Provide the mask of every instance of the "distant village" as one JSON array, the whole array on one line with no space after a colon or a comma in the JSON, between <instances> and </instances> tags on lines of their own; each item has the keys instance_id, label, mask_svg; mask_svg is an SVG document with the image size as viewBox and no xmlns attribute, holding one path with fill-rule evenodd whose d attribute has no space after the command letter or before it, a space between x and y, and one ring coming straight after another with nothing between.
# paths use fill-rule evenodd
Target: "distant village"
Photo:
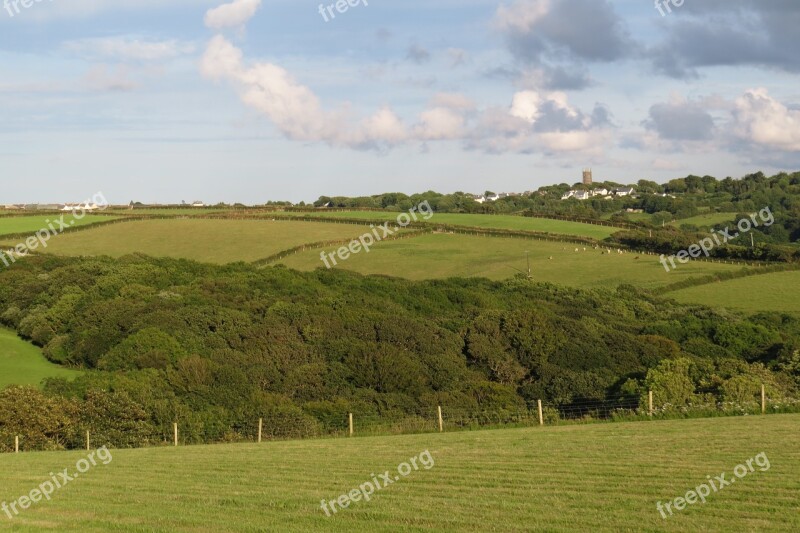
<instances>
[{"instance_id":1,"label":"distant village","mask_svg":"<svg viewBox=\"0 0 800 533\"><path fill-rule=\"evenodd\" d=\"M0 204L0 208L9 211L59 211L70 212L80 210L88 212L102 210L109 206L105 205L99 205L93 202L81 202L77 203L39 204ZM182 202L180 207L192 207L199 208L206 207L205 203L201 201L196 201L190 204ZM133 209L135 204L132 202L126 207ZM152 207L159 207L159 204L152 204ZM122 208L126 206L122 205L113 207Z\"/></svg>"},{"instance_id":2,"label":"distant village","mask_svg":"<svg viewBox=\"0 0 800 533\"><path fill-rule=\"evenodd\" d=\"M561 200L565 201L571 199L582 201L597 197L607 200L611 200L622 197L635 196L637 191L632 187L620 187L611 189L601 186L594 189L593 174L591 169L585 169L583 172L583 189L572 189L563 194ZM523 193L507 193L476 195L470 195L472 199L479 203L492 202L508 197L523 196L529 196L536 193L532 191L527 191ZM669 196L674 198L673 195L662 194L662 196Z\"/></svg>"},{"instance_id":3,"label":"distant village","mask_svg":"<svg viewBox=\"0 0 800 533\"><path fill-rule=\"evenodd\" d=\"M78 210L89 211L95 211L104 209L104 207L92 202L80 202L78 203L52 204L4 204L2 209L10 211L20 210L31 211L59 211L70 212Z\"/></svg>"}]
</instances>

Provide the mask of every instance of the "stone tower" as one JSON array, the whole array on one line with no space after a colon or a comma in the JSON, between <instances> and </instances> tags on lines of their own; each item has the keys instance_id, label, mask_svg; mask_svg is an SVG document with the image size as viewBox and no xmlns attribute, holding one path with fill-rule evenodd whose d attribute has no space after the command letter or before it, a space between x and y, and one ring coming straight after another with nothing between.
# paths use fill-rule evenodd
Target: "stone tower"
<instances>
[{"instance_id":1,"label":"stone tower","mask_svg":"<svg viewBox=\"0 0 800 533\"><path fill-rule=\"evenodd\" d=\"M593 181L592 170L590 169L584 169L583 172L583 184L587 186L592 185Z\"/></svg>"}]
</instances>

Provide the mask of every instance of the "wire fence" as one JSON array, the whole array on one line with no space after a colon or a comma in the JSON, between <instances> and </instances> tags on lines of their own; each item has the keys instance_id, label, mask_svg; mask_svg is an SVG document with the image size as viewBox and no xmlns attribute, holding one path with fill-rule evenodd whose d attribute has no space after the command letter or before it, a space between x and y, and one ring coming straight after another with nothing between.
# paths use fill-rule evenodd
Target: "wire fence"
<instances>
[{"instance_id":1,"label":"wire fence","mask_svg":"<svg viewBox=\"0 0 800 533\"><path fill-rule=\"evenodd\" d=\"M226 421L193 418L172 422L154 423L146 420L79 424L44 429L32 427L0 427L0 453L108 448L131 448L229 443L253 443L282 440L315 439L463 431L490 429L685 418L800 413L800 400L792 398L768 398L764 393L740 401L708 401L683 405L654 404L652 398L629 395L604 398L588 398L565 401L540 401L533 405L500 409L452 408L445 406L427 406L401 412L365 412L314 414L302 412L274 413L244 420Z\"/></svg>"}]
</instances>

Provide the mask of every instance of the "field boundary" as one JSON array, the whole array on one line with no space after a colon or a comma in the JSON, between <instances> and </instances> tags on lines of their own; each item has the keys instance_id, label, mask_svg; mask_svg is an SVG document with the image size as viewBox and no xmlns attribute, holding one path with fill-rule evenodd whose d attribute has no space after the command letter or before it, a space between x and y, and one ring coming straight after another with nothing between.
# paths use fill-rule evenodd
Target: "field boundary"
<instances>
[{"instance_id":1,"label":"field boundary","mask_svg":"<svg viewBox=\"0 0 800 533\"><path fill-rule=\"evenodd\" d=\"M625 422L741 416L762 416L779 414L800 413L800 400L786 397L769 397L763 385L760 393L737 401L708 398L701 403L678 406L654 403L653 392L637 395L610 395L604 398L575 399L565 402L539 400L531 406L512 406L490 410L429 406L399 413L372 411L357 411L313 414L297 408L281 412L265 413L259 418L235 421L225 425L214 423L206 427L194 420L180 420L157 427L151 425L149 432L121 421L108 420L103 427L81 424L50 428L18 426L13 428L0 427L0 453L10 453L88 449L93 447L125 448L254 442L348 437L451 432L506 428ZM127 426L132 429L126 432L118 428Z\"/></svg>"},{"instance_id":2,"label":"field boundary","mask_svg":"<svg viewBox=\"0 0 800 533\"><path fill-rule=\"evenodd\" d=\"M111 220L101 221L75 226L70 226L62 230L58 235L62 235L74 232L83 231L118 223L136 221L141 219L133 217L121 217ZM22 232L0 235L0 242L4 242L8 239L14 240L19 239L26 239L35 235L38 230L30 232Z\"/></svg>"},{"instance_id":3,"label":"field boundary","mask_svg":"<svg viewBox=\"0 0 800 533\"><path fill-rule=\"evenodd\" d=\"M734 272L728 272L712 274L700 277L691 278L651 290L654 295L663 295L685 289L707 285L712 283L729 281L756 276L785 272L800 271L800 264L782 264L770 264L752 269L744 269Z\"/></svg>"},{"instance_id":4,"label":"field boundary","mask_svg":"<svg viewBox=\"0 0 800 533\"><path fill-rule=\"evenodd\" d=\"M262 259L257 260L251 263L257 266L265 266L290 256L310 250L322 249L331 246L347 245L359 239L354 238L315 242L301 245L282 251ZM373 247L378 245L382 242L413 238L430 233L430 230L418 230L414 231L408 231L403 233L382 238L380 242L375 243Z\"/></svg>"}]
</instances>

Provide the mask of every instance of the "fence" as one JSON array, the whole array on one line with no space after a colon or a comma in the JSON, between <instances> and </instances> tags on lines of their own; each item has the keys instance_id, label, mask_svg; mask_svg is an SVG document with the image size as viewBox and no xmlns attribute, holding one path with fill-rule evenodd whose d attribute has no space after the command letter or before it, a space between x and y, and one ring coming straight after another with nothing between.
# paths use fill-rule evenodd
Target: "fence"
<instances>
[{"instance_id":1,"label":"fence","mask_svg":"<svg viewBox=\"0 0 800 533\"><path fill-rule=\"evenodd\" d=\"M800 412L800 400L785 398L769 398L763 386L761 392L743 401L709 401L701 404L676 406L655 404L652 392L642 396L624 396L578 399L562 402L540 400L528 407L485 410L434 406L401 413L354 412L313 416L302 412L278 413L228 424L218 423L200 423L196 419L167 423L157 428L143 424L101 428L83 427L63 427L43 435L38 432L13 434L0 426L0 452L22 452L46 450L89 449L93 447L129 448L224 443L260 443L265 441L395 435L403 434L463 431L484 429L564 425L569 424L728 416L759 415Z\"/></svg>"}]
</instances>

